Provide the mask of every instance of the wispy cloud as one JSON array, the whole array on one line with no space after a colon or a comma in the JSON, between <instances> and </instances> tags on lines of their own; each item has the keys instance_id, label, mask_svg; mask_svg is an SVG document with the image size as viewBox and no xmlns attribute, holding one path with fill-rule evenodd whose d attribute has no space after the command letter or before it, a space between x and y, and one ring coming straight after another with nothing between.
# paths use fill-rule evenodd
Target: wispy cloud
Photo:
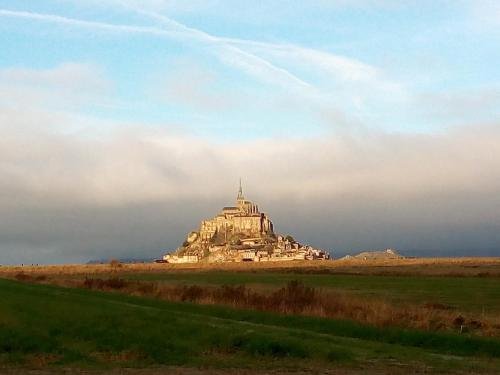
<instances>
[{"instance_id":1,"label":"wispy cloud","mask_svg":"<svg viewBox=\"0 0 500 375\"><path fill-rule=\"evenodd\" d=\"M426 118L441 120L451 124L453 123L488 122L490 118L500 117L500 88L492 86L478 89L460 90L456 90L437 93L429 93L418 95L418 106L421 110L421 114Z\"/></svg>"},{"instance_id":2,"label":"wispy cloud","mask_svg":"<svg viewBox=\"0 0 500 375\"><path fill-rule=\"evenodd\" d=\"M215 72L199 64L184 59L180 59L171 65L168 73L163 73L154 78L150 91L153 91L154 98L171 103L175 103L180 105L212 112L216 111L218 112L228 110L235 107L239 101L236 95L230 95L227 90L223 92L217 89L217 82L219 78Z\"/></svg>"},{"instance_id":3,"label":"wispy cloud","mask_svg":"<svg viewBox=\"0 0 500 375\"><path fill-rule=\"evenodd\" d=\"M46 22L50 22L73 26L109 31L133 33L143 33L167 36L172 36L172 32L151 27L134 26L118 24L111 24L100 22L83 20L56 15L22 11L15 11L4 9L0 9L0 16L20 18Z\"/></svg>"},{"instance_id":4,"label":"wispy cloud","mask_svg":"<svg viewBox=\"0 0 500 375\"><path fill-rule=\"evenodd\" d=\"M345 56L339 55L316 49L303 47L298 45L282 43L270 43L248 40L227 38L228 43L245 46L256 53L260 53L272 60L288 66L298 66L299 69L308 71L316 76L317 86L323 88L323 94L328 95L332 89L345 91L347 87L358 90L363 87L371 94L377 95L382 92L389 94L396 94L400 99L408 94L403 85L386 77L383 71L377 67Z\"/></svg>"},{"instance_id":5,"label":"wispy cloud","mask_svg":"<svg viewBox=\"0 0 500 375\"><path fill-rule=\"evenodd\" d=\"M193 38L210 45L221 61L234 65L266 82L272 82L289 88L288 96L304 99L308 105L313 105L318 112L330 111L335 107L355 108L362 111L369 103L388 102L396 103L400 106L409 102L410 94L403 84L390 80L376 67L351 58L311 48L307 48L289 43L272 43L234 38L219 37L185 25L161 13L144 9L144 7L134 6L127 1L119 1L122 6L137 13L162 22L165 26L185 33ZM306 74L302 75L291 72L295 70ZM372 106L372 111L378 111Z\"/></svg>"},{"instance_id":6,"label":"wispy cloud","mask_svg":"<svg viewBox=\"0 0 500 375\"><path fill-rule=\"evenodd\" d=\"M135 7L128 5L128 2L121 2L123 6L138 13L163 22L166 25L197 38L201 41L208 43L218 43L224 46L233 46L230 52L242 53L246 56L250 56L249 52L235 47L251 47L257 51L268 52L288 58L294 58L306 64L322 68L346 81L371 81L380 80L380 73L378 69L368 64L343 56L337 55L323 51L302 47L288 43L269 43L258 41L233 38L218 37L203 31L185 25L175 20L160 13L146 10L140 7ZM250 54L255 58L269 66L272 63L253 54ZM288 71L280 68L291 78L297 80L302 83L306 84Z\"/></svg>"},{"instance_id":7,"label":"wispy cloud","mask_svg":"<svg viewBox=\"0 0 500 375\"><path fill-rule=\"evenodd\" d=\"M69 25L103 30L119 32L151 34L159 36L164 36L172 38L180 38L195 41L220 45L217 51L217 55L226 65L230 65L238 68L253 76L268 82L289 85L296 85L302 89L311 88L311 85L282 68L277 67L265 60L235 47L228 45L218 38L205 33L185 26L168 18L150 12L142 11L143 14L147 14L159 18L171 28L169 29L162 29L154 27L133 26L127 25L113 24L91 21L87 21L50 14L44 14L29 12L13 11L0 9L0 16L16 17L48 22L54 22Z\"/></svg>"},{"instance_id":8,"label":"wispy cloud","mask_svg":"<svg viewBox=\"0 0 500 375\"><path fill-rule=\"evenodd\" d=\"M219 37L195 28L190 27L160 13L148 10L119 1L124 8L161 22L163 27L121 25L75 19L54 15L4 10L0 10L0 15L24 18L116 32L143 33L183 40L190 43L199 43L209 46L208 52L213 54L224 64L240 70L264 83L276 85L287 89L291 95L296 95L321 106L330 106L332 101L332 93L338 93L346 99L346 85L358 85L357 93L350 92L351 102L358 106L361 105L359 85L364 85L364 92L372 92L375 97L380 90L386 91L398 91L399 99L403 91L402 86L387 79L378 68L351 58L327 52L286 43L271 43L233 38ZM303 77L294 73L287 66L302 71L306 70L315 74L317 78ZM323 72L318 78L318 72Z\"/></svg>"},{"instance_id":9,"label":"wispy cloud","mask_svg":"<svg viewBox=\"0 0 500 375\"><path fill-rule=\"evenodd\" d=\"M0 108L10 107L27 109L32 107L59 109L74 109L86 105L108 106L113 104L110 95L112 88L112 84L104 75L100 68L92 64L72 63L64 63L55 67L46 69L16 68L7 68L0 70Z\"/></svg>"},{"instance_id":10,"label":"wispy cloud","mask_svg":"<svg viewBox=\"0 0 500 375\"><path fill-rule=\"evenodd\" d=\"M495 0L476 0L472 1L467 1L468 9L469 12L472 16L472 21L476 23L476 30L487 30L491 28L495 28L500 26L500 3Z\"/></svg>"},{"instance_id":11,"label":"wispy cloud","mask_svg":"<svg viewBox=\"0 0 500 375\"><path fill-rule=\"evenodd\" d=\"M295 58L305 63L309 63L315 67L320 67L346 81L372 81L380 74L379 69L370 65L344 56L331 54L327 52L285 43L269 43L257 41L233 38L223 38L229 43L245 46L252 48L258 51L267 52L286 58Z\"/></svg>"},{"instance_id":12,"label":"wispy cloud","mask_svg":"<svg viewBox=\"0 0 500 375\"><path fill-rule=\"evenodd\" d=\"M269 82L284 84L287 86L294 85L303 90L312 90L311 85L284 68L274 65L270 62L254 54L252 54L228 43L227 40L208 33L195 28L189 27L171 18L157 12L149 11L139 7L130 6L127 2L120 2L123 6L145 16L161 21L165 26L178 31L198 41L212 45L216 48L215 52L221 61L229 65L235 66L254 76Z\"/></svg>"}]
</instances>

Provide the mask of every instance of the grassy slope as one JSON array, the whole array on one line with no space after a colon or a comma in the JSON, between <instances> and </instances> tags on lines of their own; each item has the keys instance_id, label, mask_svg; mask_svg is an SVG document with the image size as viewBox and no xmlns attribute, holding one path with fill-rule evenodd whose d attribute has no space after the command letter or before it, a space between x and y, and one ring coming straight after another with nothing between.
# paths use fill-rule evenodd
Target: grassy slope
<instances>
[{"instance_id":1,"label":"grassy slope","mask_svg":"<svg viewBox=\"0 0 500 375\"><path fill-rule=\"evenodd\" d=\"M500 278L421 276L388 276L329 274L305 274L262 272L253 273L249 272L211 271L209 272L174 272L139 274L123 274L122 277L133 279L150 280L178 283L209 284L243 284L247 285L258 284L280 286L293 279L298 279L311 286L347 291L356 295L382 298L392 302L414 303L421 304L428 302L438 302L453 306L463 311L494 313L500 313Z\"/></svg>"},{"instance_id":2,"label":"grassy slope","mask_svg":"<svg viewBox=\"0 0 500 375\"><path fill-rule=\"evenodd\" d=\"M430 366L438 370L474 369L480 370L500 368L500 341L393 329L379 329L346 322L304 317L286 317L268 313L259 313L212 306L201 306L160 301L114 294L27 284L0 279L0 364L69 366L86 367L177 365L196 366L266 367L292 367L297 365L308 367L385 367L400 364L417 368Z\"/></svg>"}]
</instances>

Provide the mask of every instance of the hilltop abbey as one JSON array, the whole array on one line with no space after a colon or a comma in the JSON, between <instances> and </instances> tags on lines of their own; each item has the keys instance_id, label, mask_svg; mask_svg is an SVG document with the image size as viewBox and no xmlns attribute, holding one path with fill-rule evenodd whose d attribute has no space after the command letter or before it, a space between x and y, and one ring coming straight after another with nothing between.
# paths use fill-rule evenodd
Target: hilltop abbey
<instances>
[{"instance_id":1,"label":"hilltop abbey","mask_svg":"<svg viewBox=\"0 0 500 375\"><path fill-rule=\"evenodd\" d=\"M275 235L273 223L265 213L260 212L257 205L245 199L240 179L240 184L235 205L224 207L221 212L211 219L202 221L198 231L191 231L182 245L172 254L164 255L163 260L170 263L225 262L301 260L328 259L328 252L301 245L290 236Z\"/></svg>"},{"instance_id":2,"label":"hilltop abbey","mask_svg":"<svg viewBox=\"0 0 500 375\"><path fill-rule=\"evenodd\" d=\"M218 233L224 233L227 237L227 233L239 233L251 235L253 234L264 235L273 233L273 225L269 218L264 213L260 213L257 205L249 201L245 200L242 190L241 181L236 201L236 206L224 207L220 213L211 220L202 221L199 233L202 241L209 241Z\"/></svg>"}]
</instances>

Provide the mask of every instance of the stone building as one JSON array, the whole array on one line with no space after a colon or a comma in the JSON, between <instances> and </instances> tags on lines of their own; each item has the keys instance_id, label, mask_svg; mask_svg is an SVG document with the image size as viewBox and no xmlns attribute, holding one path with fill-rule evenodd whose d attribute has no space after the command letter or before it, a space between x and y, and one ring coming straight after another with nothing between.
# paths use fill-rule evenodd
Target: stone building
<instances>
[{"instance_id":1,"label":"stone building","mask_svg":"<svg viewBox=\"0 0 500 375\"><path fill-rule=\"evenodd\" d=\"M260 212L257 205L245 199L240 180L240 185L235 206L224 207L221 212L211 219L202 221L199 232L201 241L208 241L214 237L217 233L221 233L226 236L237 233L248 234L259 234L263 235L273 233L273 224L266 214Z\"/></svg>"}]
</instances>

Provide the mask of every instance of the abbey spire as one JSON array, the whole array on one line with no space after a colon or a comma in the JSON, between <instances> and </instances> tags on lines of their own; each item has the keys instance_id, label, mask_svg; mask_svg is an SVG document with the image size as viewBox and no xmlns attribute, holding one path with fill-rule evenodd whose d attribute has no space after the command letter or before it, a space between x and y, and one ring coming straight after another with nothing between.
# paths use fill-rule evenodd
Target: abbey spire
<instances>
[{"instance_id":1,"label":"abbey spire","mask_svg":"<svg viewBox=\"0 0 500 375\"><path fill-rule=\"evenodd\" d=\"M240 177L239 182L239 188L237 198L237 200L244 200L243 192L242 187L242 181Z\"/></svg>"},{"instance_id":2,"label":"abbey spire","mask_svg":"<svg viewBox=\"0 0 500 375\"><path fill-rule=\"evenodd\" d=\"M236 206L237 208L243 211L245 208L246 201L243 195L242 184L241 179L240 177L240 181L238 193L236 201Z\"/></svg>"}]
</instances>

